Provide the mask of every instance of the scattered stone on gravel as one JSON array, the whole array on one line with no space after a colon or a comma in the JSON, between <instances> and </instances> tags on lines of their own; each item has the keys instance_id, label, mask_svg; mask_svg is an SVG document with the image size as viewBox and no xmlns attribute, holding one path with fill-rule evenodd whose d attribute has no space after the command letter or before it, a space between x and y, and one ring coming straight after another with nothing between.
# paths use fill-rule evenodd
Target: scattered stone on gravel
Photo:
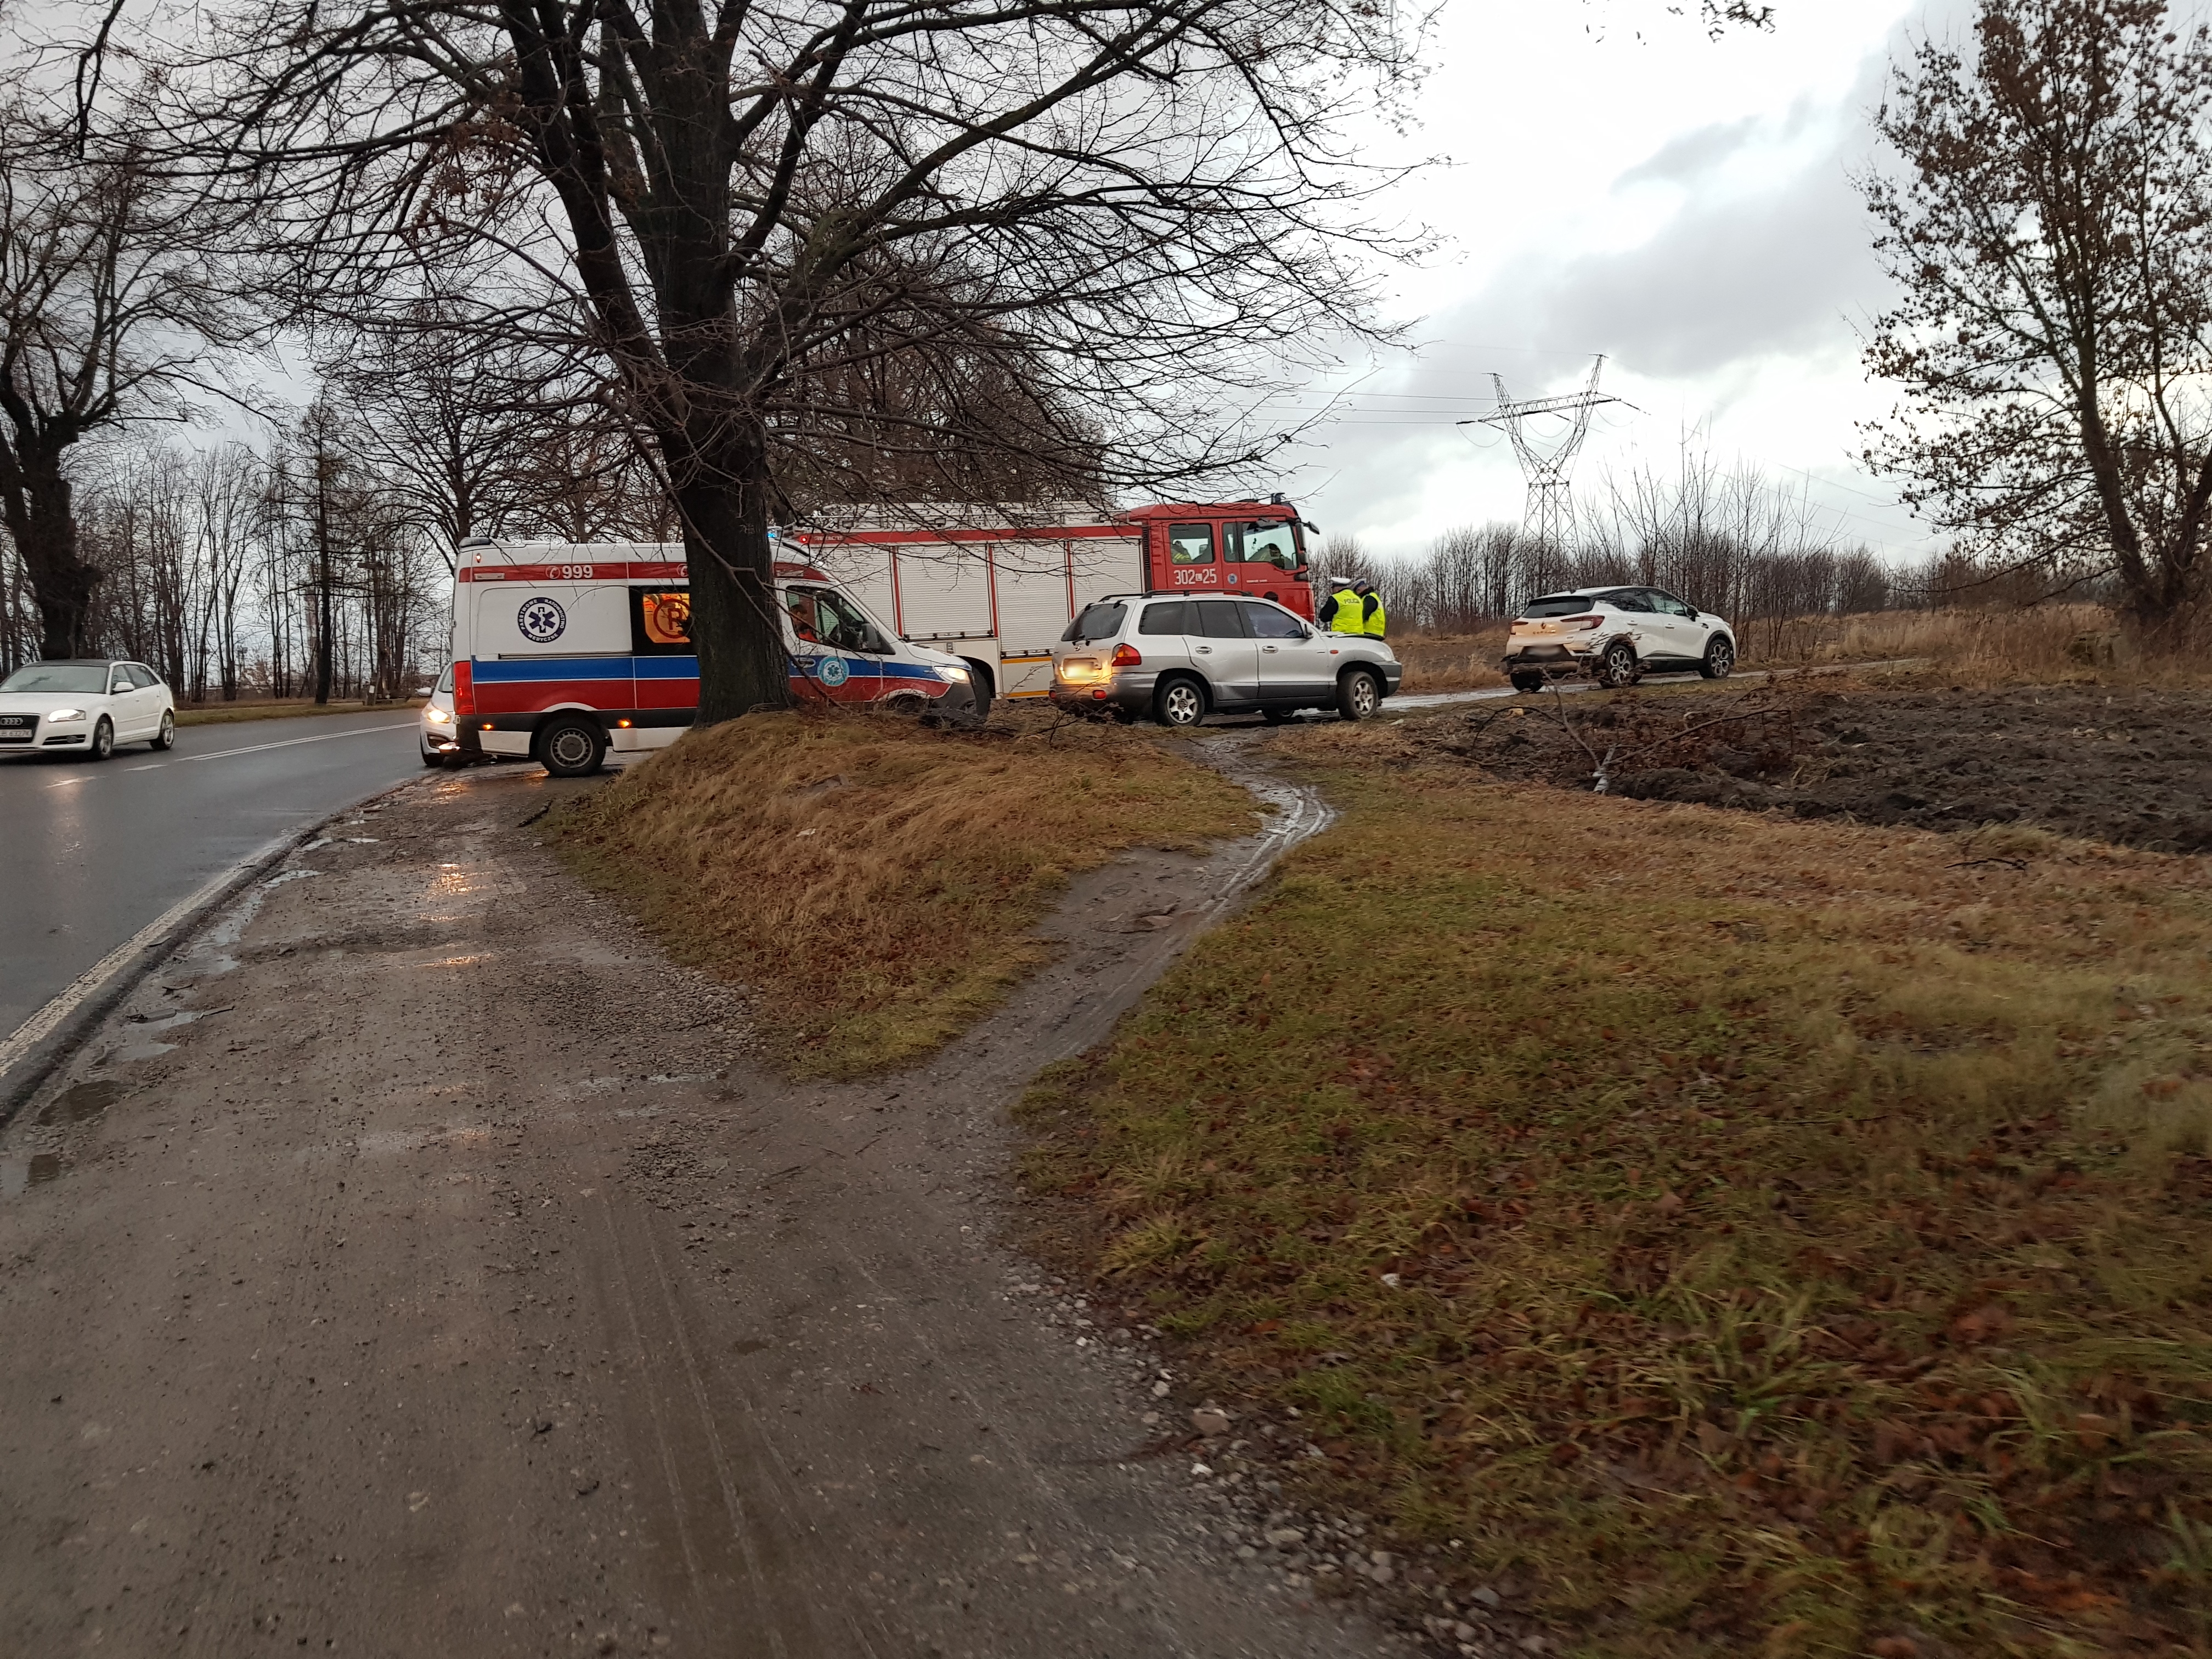
<instances>
[{"instance_id":1,"label":"scattered stone on gravel","mask_svg":"<svg viewBox=\"0 0 2212 1659\"><path fill-rule=\"evenodd\" d=\"M1225 1413L1216 1408L1200 1407L1191 1412L1191 1423L1194 1431L1204 1437L1212 1437L1225 1433L1230 1426L1230 1420Z\"/></svg>"}]
</instances>

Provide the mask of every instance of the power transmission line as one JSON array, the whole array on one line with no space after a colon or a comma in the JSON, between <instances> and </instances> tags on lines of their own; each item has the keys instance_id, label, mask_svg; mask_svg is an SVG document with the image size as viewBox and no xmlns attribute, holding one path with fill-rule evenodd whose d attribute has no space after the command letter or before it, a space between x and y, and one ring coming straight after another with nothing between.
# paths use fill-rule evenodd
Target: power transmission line
<instances>
[{"instance_id":1,"label":"power transmission line","mask_svg":"<svg viewBox=\"0 0 2212 1659\"><path fill-rule=\"evenodd\" d=\"M1568 477L1571 464L1586 435L1593 410L1604 404L1626 402L1597 391L1604 356L1595 356L1588 384L1580 393L1514 402L1501 375L1491 374L1499 408L1491 415L1455 422L1455 425L1483 424L1502 428L1510 439L1528 482L1523 524L1540 545L1559 549L1566 546L1572 529L1572 505ZM1571 417L1568 434L1546 453L1531 443L1524 422L1540 415Z\"/></svg>"}]
</instances>

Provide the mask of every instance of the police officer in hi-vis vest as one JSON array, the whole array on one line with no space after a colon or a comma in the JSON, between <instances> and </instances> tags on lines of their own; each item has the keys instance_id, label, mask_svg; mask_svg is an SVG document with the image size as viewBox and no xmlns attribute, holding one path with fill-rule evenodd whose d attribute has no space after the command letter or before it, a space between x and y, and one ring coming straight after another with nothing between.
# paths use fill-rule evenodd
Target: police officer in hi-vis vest
<instances>
[{"instance_id":1,"label":"police officer in hi-vis vest","mask_svg":"<svg viewBox=\"0 0 2212 1659\"><path fill-rule=\"evenodd\" d=\"M1316 612L1316 620L1324 629L1340 633L1364 633L1364 607L1355 582L1346 578L1322 603Z\"/></svg>"}]
</instances>

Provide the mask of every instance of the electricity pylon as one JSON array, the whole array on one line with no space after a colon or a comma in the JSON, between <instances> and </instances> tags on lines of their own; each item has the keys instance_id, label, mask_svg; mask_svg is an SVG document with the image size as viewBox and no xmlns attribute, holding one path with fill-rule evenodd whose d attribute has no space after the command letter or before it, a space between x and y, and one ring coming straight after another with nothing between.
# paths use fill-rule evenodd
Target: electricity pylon
<instances>
[{"instance_id":1,"label":"electricity pylon","mask_svg":"<svg viewBox=\"0 0 2212 1659\"><path fill-rule=\"evenodd\" d=\"M1592 411L1600 405L1625 401L1597 391L1604 356L1595 356L1587 386L1580 393L1514 402L1500 374L1492 374L1499 406L1494 413L1455 423L1501 426L1508 433L1528 481L1523 526L1541 545L1564 549L1571 531L1572 510L1568 474L1573 459L1586 435ZM1540 452L1531 442L1522 423L1534 416L1549 415L1571 416L1569 433L1547 453Z\"/></svg>"}]
</instances>

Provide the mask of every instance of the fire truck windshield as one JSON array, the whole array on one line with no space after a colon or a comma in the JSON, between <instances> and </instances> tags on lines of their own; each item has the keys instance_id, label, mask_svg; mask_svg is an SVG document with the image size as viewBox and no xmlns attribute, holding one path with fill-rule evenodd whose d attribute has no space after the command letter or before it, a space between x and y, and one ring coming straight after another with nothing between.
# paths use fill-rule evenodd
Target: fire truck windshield
<instances>
[{"instance_id":1,"label":"fire truck windshield","mask_svg":"<svg viewBox=\"0 0 2212 1659\"><path fill-rule=\"evenodd\" d=\"M1266 564L1285 571L1295 570L1304 563L1293 525L1281 521L1252 521L1225 526L1229 562Z\"/></svg>"}]
</instances>

